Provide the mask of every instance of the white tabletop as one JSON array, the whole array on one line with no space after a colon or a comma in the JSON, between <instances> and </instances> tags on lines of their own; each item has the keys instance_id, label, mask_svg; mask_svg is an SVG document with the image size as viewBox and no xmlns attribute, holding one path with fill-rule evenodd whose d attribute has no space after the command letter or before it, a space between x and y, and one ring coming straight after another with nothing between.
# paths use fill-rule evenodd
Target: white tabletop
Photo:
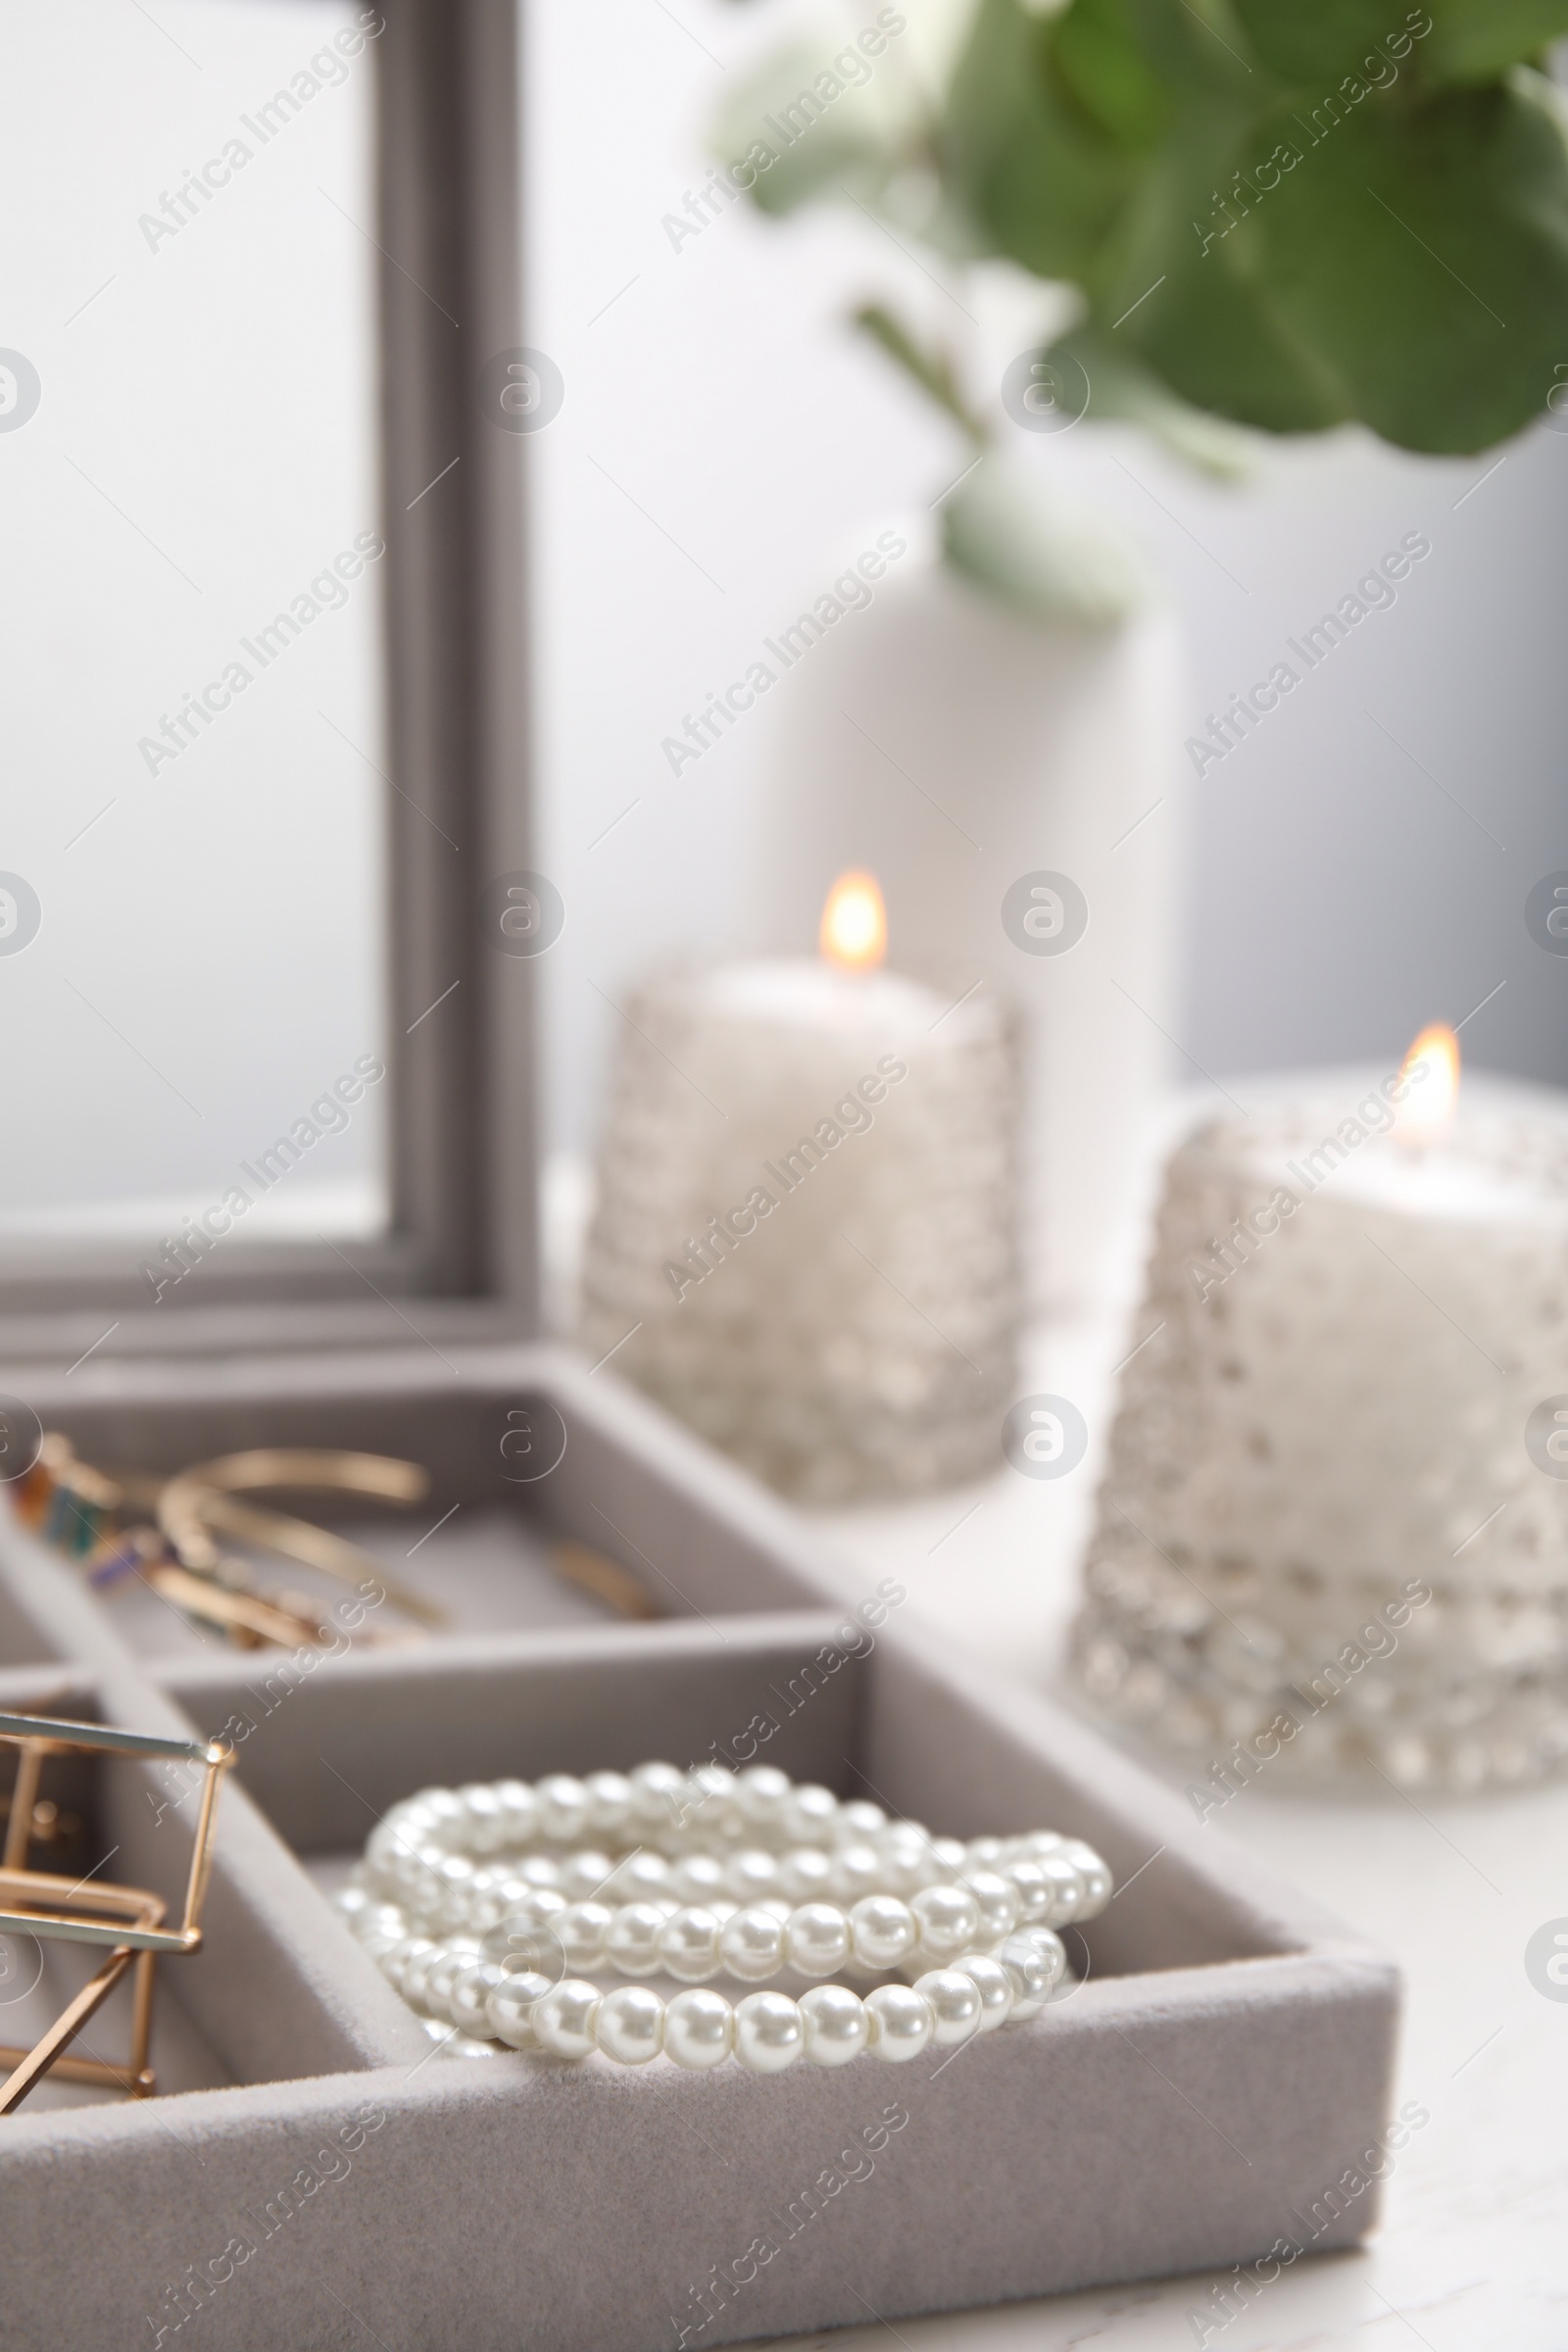
<instances>
[{"instance_id":1,"label":"white tabletop","mask_svg":"<svg viewBox=\"0 0 1568 2352\"><path fill-rule=\"evenodd\" d=\"M1568 2002L1545 1998L1525 1976L1524 1947L1539 1926L1568 1914L1568 1785L1467 1803L1406 1800L1384 1790L1360 1803L1283 1796L1261 1782L1226 1806L1224 1831L1397 1958L1406 1976L1407 2005L1396 2103L1414 2097L1431 2112L1386 2180L1383 2223L1359 2251L1301 2259L1225 2327L1203 2335L1192 2318L1224 2275L1198 2276L794 2340L853 2352L898 2341L918 2352L1060 2352L1092 2341L1099 2352L1185 2352L1203 2341L1229 2352L1328 2352L1328 2347L1424 2345L1432 2352L1563 2352L1568 2340ZM1070 1396L1087 1414L1096 1444L1080 1469L1058 1483L1033 1481L1006 1470L983 1485L904 1506L820 1515L844 1565L846 1598L857 1598L894 1570L910 1587L907 1605L1004 1675L1024 1674L1062 1698L1059 1663L1102 1447L1111 1368L1137 1338L1124 1309L1058 1330L1032 1349L1024 1387Z\"/></svg>"}]
</instances>

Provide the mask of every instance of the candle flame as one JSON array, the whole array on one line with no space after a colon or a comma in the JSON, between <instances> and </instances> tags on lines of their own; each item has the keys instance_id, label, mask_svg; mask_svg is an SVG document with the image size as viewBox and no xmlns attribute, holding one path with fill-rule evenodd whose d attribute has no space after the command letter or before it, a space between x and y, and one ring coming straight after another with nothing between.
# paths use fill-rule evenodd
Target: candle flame
<instances>
[{"instance_id":1,"label":"candle flame","mask_svg":"<svg viewBox=\"0 0 1568 2352\"><path fill-rule=\"evenodd\" d=\"M1397 1107L1394 1132L1398 1143L1419 1150L1441 1140L1451 1125L1457 1102L1461 1053L1455 1031L1442 1023L1429 1025L1413 1042L1399 1074L1409 1090Z\"/></svg>"},{"instance_id":2,"label":"candle flame","mask_svg":"<svg viewBox=\"0 0 1568 2352\"><path fill-rule=\"evenodd\" d=\"M827 897L818 936L821 953L829 962L849 971L869 971L884 960L888 936L883 897L875 877L867 871L852 869L840 874Z\"/></svg>"}]
</instances>

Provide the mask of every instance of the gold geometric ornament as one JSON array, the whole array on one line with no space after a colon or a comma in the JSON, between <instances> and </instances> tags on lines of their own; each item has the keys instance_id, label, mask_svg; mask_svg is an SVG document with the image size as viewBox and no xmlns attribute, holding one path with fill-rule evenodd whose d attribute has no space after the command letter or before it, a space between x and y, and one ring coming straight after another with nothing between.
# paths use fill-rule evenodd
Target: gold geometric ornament
<instances>
[{"instance_id":1,"label":"gold geometric ornament","mask_svg":"<svg viewBox=\"0 0 1568 2352\"><path fill-rule=\"evenodd\" d=\"M157 2088L148 2058L156 1961L160 1954L187 1955L201 1947L200 1918L210 1875L217 1801L221 1776L234 1761L233 1749L221 1741L195 1742L45 1718L0 1713L0 1742L20 1750L0 1873L0 1933L106 1948L106 1961L30 2049L0 2045L0 2065L13 2069L0 2084L0 2115L12 2112L46 2074L144 2098ZM41 1767L48 1755L81 1752L175 1760L202 1769L203 1780L181 1925L165 1927L166 1903L154 1892L96 1880L75 1881L25 1867ZM130 1969L135 1969L130 2052L125 2066L68 2055L69 2045Z\"/></svg>"}]
</instances>

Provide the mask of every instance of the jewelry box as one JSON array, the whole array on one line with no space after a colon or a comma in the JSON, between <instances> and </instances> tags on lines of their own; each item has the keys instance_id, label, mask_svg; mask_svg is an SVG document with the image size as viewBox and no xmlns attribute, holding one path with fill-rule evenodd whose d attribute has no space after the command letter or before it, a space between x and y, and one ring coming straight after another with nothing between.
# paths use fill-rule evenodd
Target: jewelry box
<instances>
[{"instance_id":1,"label":"jewelry box","mask_svg":"<svg viewBox=\"0 0 1568 2352\"><path fill-rule=\"evenodd\" d=\"M239 1444L377 1446L419 1453L434 1475L427 1518L481 1526L491 1622L279 1673L277 1653L190 1646L137 1654L71 1568L15 1526L0 1528L0 1697L149 1730L229 1732L239 1755L222 1801L203 1953L164 1975L154 2051L169 2091L147 2102L17 2113L0 2128L0 2180L12 2244L7 2315L18 2347L167 2342L196 2309L214 2345L311 2344L350 2343L359 2320L390 2343L550 2346L553 2352L648 2352L899 2316L1264 2258L1277 2240L1343 2246L1374 2216L1328 2193L1385 2129L1397 2008L1392 1967L1243 1859L1128 1761L1032 1694L999 1690L893 1607L873 1636L833 1595L845 1588L795 1517L636 1396L562 1352L475 1350L442 1374L408 1354L203 1367L112 1364L33 1391L84 1454L164 1467ZM762 1759L956 1835L1056 1825L1089 1838L1108 1860L1118 1890L1102 1918L1067 1936L1073 1980L1037 2019L947 2053L778 2077L551 2066L509 2052L480 2063L439 2055L322 1894L390 1803L426 1784L744 1754L750 1740ZM191 1802L150 1766L113 1764L88 1797L121 1873L170 1893L188 1865ZM528 1627L507 1597L537 1579L541 1545L564 1535L592 1544L665 1596L661 1620ZM518 1488L498 1446L512 1413L567 1433L557 1470Z\"/></svg>"},{"instance_id":2,"label":"jewelry box","mask_svg":"<svg viewBox=\"0 0 1568 2352\"><path fill-rule=\"evenodd\" d=\"M1386 2128L1398 1990L1390 1965L1262 1874L1118 1753L1028 1692L1002 1690L917 1627L912 1597L846 1617L845 1577L789 1511L600 1367L539 1343L533 1034L544 935L513 936L514 889L532 890L523 576L526 439L494 413L495 384L527 360L518 288L515 0L385 0L374 44L391 838L394 1230L355 1253L232 1241L158 1300L114 1253L30 1262L0 1277L0 1391L93 1462L158 1475L238 1448L329 1447L404 1456L430 1471L427 1510L369 1530L394 1567L452 1594L452 1623L417 1643L350 1642L334 1656L206 1643L176 1609L105 1595L0 1505L0 1710L232 1743L198 1952L161 1965L152 2051L159 2095L110 2104L47 2082L0 2125L8 2343L23 2352L203 2342L210 2347L464 2345L466 2352L661 2352L1265 2259L1278 2239L1342 2247L1373 2221L1375 2198L1334 2192ZM760 1759L958 1837L1056 1828L1091 1841L1115 1874L1109 1907L1067 1940L1071 1975L1039 2016L941 2054L762 2076L442 2055L334 1910L327 1892L389 1804L427 1784L632 1765L661 1755L677 1765ZM189 1871L195 1795L165 1764L105 1756L51 1780L62 1856L173 1899ZM655 1616L616 1621L551 1573L560 1544L582 1545L644 1588ZM0 1980L0 2040L39 2031L39 1986ZM87 2037L96 2051L121 2047L117 1992Z\"/></svg>"}]
</instances>

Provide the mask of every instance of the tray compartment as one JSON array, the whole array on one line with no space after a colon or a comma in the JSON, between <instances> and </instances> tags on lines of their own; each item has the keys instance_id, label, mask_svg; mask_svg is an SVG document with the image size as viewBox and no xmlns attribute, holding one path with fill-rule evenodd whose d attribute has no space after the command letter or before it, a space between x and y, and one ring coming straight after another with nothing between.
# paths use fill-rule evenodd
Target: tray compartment
<instances>
[{"instance_id":1,"label":"tray compartment","mask_svg":"<svg viewBox=\"0 0 1568 2352\"><path fill-rule=\"evenodd\" d=\"M93 1457L174 1463L255 1443L343 1444L413 1454L436 1474L430 1508L504 1509L533 1538L571 1537L669 1579L671 1614L660 1622L462 1631L302 1668L246 1733L220 1829L209 1945L181 1997L234 2086L192 2089L149 2105L18 2115L0 2136L0 2197L27 2260L8 2281L8 2318L19 2352L119 2346L187 2267L209 2258L345 2128L362 2132L349 2174L311 2189L202 2308L213 2346L349 2345L368 2327L390 2344L509 2352L645 2352L840 2325L1255 2259L1384 2130L1398 2001L1391 1966L1258 1871L1128 1761L1028 1692L1001 1690L898 1614L792 1709L797 1670L844 1626L832 1571L793 1516L609 1379L533 1348L462 1362L439 1391L426 1357L194 1368L87 1365L42 1415ZM777 1724L754 1753L955 1833L1059 1823L1102 1846L1123 1889L1070 1949L1079 1976L1041 2017L946 2057L758 2081L732 2066L693 2079L661 2061L640 2072L440 2058L315 1886L358 1852L376 1810L424 1783L745 1751L756 1716ZM115 1721L217 1733L263 1689L280 1655L216 1649L139 1660L75 1574L0 1521L0 1585ZM568 1447L552 1475L512 1494L493 1457L519 1396L561 1413ZM104 1819L124 1839L126 1876L177 1875L180 1829L136 1818L133 1789ZM890 2106L906 2114L867 2173L792 2226L803 2195ZM690 2290L769 2231L778 2250L704 2317ZM1348 2244L1376 2219L1367 2195L1314 2242ZM82 2267L57 2224L66 2207L103 2252Z\"/></svg>"}]
</instances>

